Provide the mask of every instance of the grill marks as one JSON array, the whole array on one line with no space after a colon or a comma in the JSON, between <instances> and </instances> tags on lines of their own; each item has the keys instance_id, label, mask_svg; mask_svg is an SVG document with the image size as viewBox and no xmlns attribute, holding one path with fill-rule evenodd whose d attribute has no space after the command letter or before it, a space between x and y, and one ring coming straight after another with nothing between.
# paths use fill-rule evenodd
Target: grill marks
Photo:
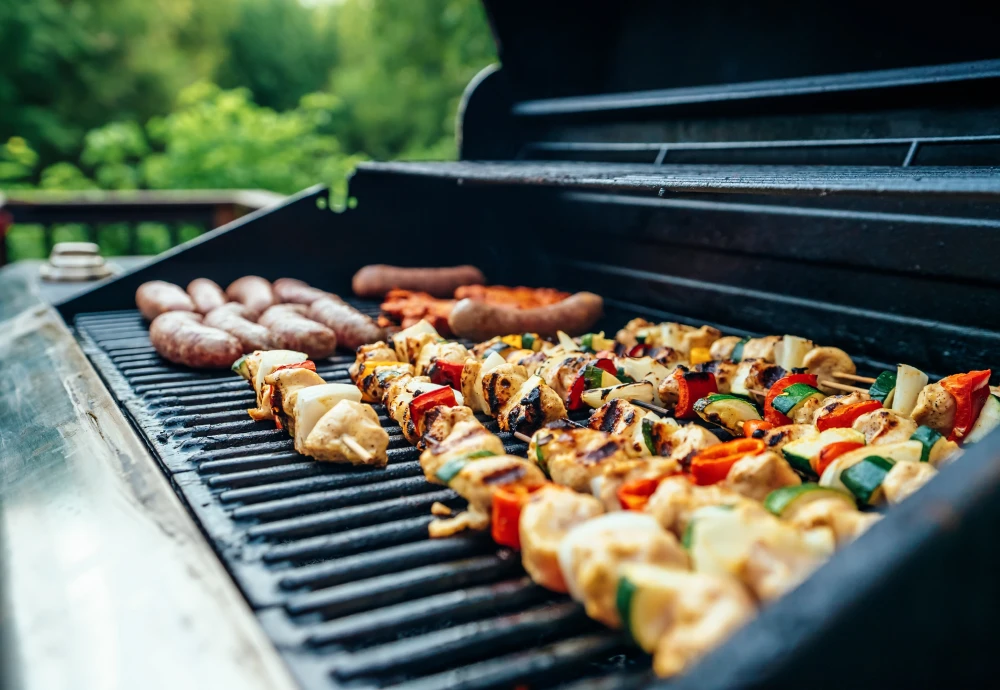
<instances>
[{"instance_id":1,"label":"grill marks","mask_svg":"<svg viewBox=\"0 0 1000 690\"><path fill-rule=\"evenodd\" d=\"M317 666L328 675L310 688L333 688L345 683L367 687L438 688L549 687L583 677L618 672L621 663L618 653L631 650L620 637L589 622L578 606L529 582L515 554L498 548L484 535L464 534L436 541L427 539L430 505L437 500L458 509L463 503L452 490L425 482L417 459L420 453L409 445L379 405L375 408L391 436L388 467L383 471L312 462L295 453L287 434L249 420L245 411L255 403L249 385L225 372L194 372L164 363L150 347L146 327L136 312L78 315L75 326L96 365L175 478L176 483L251 603L269 621L284 617L300 644L278 644L292 669L303 663L302 677L314 678ZM347 382L352 355L338 355L318 363L317 371L325 380ZM500 431L507 452L524 456L526 445ZM541 412L525 399L525 417ZM485 426L497 434L497 423L490 419ZM636 668L648 669L644 659Z\"/></svg>"}]
</instances>

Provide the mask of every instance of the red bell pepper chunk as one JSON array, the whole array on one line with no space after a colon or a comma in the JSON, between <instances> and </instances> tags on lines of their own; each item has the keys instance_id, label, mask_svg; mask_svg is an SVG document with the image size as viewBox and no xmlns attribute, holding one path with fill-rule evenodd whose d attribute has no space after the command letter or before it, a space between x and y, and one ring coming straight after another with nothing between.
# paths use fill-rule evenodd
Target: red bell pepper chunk
<instances>
[{"instance_id":1,"label":"red bell pepper chunk","mask_svg":"<svg viewBox=\"0 0 1000 690\"><path fill-rule=\"evenodd\" d=\"M773 384L767 393L764 406L764 420L775 426L780 426L791 424L791 419L786 415L773 408L773 400L784 391L788 387L797 383L804 383L813 387L818 386L818 377L814 374L790 374L780 379Z\"/></svg>"},{"instance_id":2,"label":"red bell pepper chunk","mask_svg":"<svg viewBox=\"0 0 1000 690\"><path fill-rule=\"evenodd\" d=\"M315 372L316 370L316 364L311 360L305 360L305 361L287 364L276 367L272 370L272 373L283 370L298 369L306 369Z\"/></svg>"},{"instance_id":3,"label":"red bell pepper chunk","mask_svg":"<svg viewBox=\"0 0 1000 690\"><path fill-rule=\"evenodd\" d=\"M971 430L983 408L990 393L989 382L991 375L991 370L978 370L946 377L939 382L942 387L954 397L956 405L953 427L947 439L954 441L960 440Z\"/></svg>"},{"instance_id":4,"label":"red bell pepper chunk","mask_svg":"<svg viewBox=\"0 0 1000 690\"><path fill-rule=\"evenodd\" d=\"M608 358L601 358L590 363L595 367L599 368L613 376L617 376L617 368L612 359Z\"/></svg>"},{"instance_id":5,"label":"red bell pepper chunk","mask_svg":"<svg viewBox=\"0 0 1000 690\"><path fill-rule=\"evenodd\" d=\"M755 432L759 430L764 431L771 430L774 426L774 424L763 420L747 420L743 422L743 428L744 436L748 438L753 437Z\"/></svg>"},{"instance_id":6,"label":"red bell pepper chunk","mask_svg":"<svg viewBox=\"0 0 1000 690\"><path fill-rule=\"evenodd\" d=\"M691 418L695 417L694 406L696 401L718 391L716 380L713 373L707 372L684 371L679 368L674 371L673 377L678 381L678 401L674 411L674 416L679 419Z\"/></svg>"},{"instance_id":7,"label":"red bell pepper chunk","mask_svg":"<svg viewBox=\"0 0 1000 690\"><path fill-rule=\"evenodd\" d=\"M833 428L849 428L862 415L874 411L883 407L882 402L875 400L869 400L842 406L816 419L816 427L821 431Z\"/></svg>"},{"instance_id":8,"label":"red bell pepper chunk","mask_svg":"<svg viewBox=\"0 0 1000 690\"><path fill-rule=\"evenodd\" d=\"M826 468L837 458L848 452L865 446L864 443L852 441L843 441L834 443L824 447L820 452L817 460L813 468L817 475L821 477Z\"/></svg>"},{"instance_id":9,"label":"red bell pepper chunk","mask_svg":"<svg viewBox=\"0 0 1000 690\"><path fill-rule=\"evenodd\" d=\"M620 504L623 509L633 511L640 511L644 510L650 498L656 490L662 479L645 478L632 480L624 483L618 488L616 493Z\"/></svg>"},{"instance_id":10,"label":"red bell pepper chunk","mask_svg":"<svg viewBox=\"0 0 1000 690\"><path fill-rule=\"evenodd\" d=\"M454 394L454 390L449 387L443 387L426 392L415 397L411 401L409 405L410 416L415 428L419 433L421 430L421 424L424 414L433 407L444 406L448 407L457 406L457 401Z\"/></svg>"},{"instance_id":11,"label":"red bell pepper chunk","mask_svg":"<svg viewBox=\"0 0 1000 690\"><path fill-rule=\"evenodd\" d=\"M519 524L520 517L523 507L535 489L531 489L521 485L500 486L494 491L492 502L492 535L496 543L515 549L520 549Z\"/></svg>"},{"instance_id":12,"label":"red bell pepper chunk","mask_svg":"<svg viewBox=\"0 0 1000 690\"><path fill-rule=\"evenodd\" d=\"M462 375L465 366L464 362L452 362L436 360L429 373L432 382L436 384L448 386L457 390L461 390L461 383Z\"/></svg>"},{"instance_id":13,"label":"red bell pepper chunk","mask_svg":"<svg viewBox=\"0 0 1000 690\"><path fill-rule=\"evenodd\" d=\"M630 349L627 353L627 357L643 357L646 353L646 346L643 344L637 344Z\"/></svg>"},{"instance_id":14,"label":"red bell pepper chunk","mask_svg":"<svg viewBox=\"0 0 1000 690\"><path fill-rule=\"evenodd\" d=\"M743 438L711 446L697 454L692 460L690 468L691 476L695 483L699 485L709 485L717 483L725 479L733 465L744 456L759 454L765 450L765 442L760 439Z\"/></svg>"},{"instance_id":15,"label":"red bell pepper chunk","mask_svg":"<svg viewBox=\"0 0 1000 690\"><path fill-rule=\"evenodd\" d=\"M582 395L586 386L586 384L582 368L570 389L566 407L569 410L579 410L582 406Z\"/></svg>"}]
</instances>

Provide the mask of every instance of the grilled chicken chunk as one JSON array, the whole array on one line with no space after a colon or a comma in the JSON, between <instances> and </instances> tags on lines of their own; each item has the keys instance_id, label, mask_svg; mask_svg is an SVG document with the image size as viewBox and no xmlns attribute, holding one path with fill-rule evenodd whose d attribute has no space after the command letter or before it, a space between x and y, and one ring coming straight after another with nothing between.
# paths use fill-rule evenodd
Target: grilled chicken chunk
<instances>
[{"instance_id":1,"label":"grilled chicken chunk","mask_svg":"<svg viewBox=\"0 0 1000 690\"><path fill-rule=\"evenodd\" d=\"M816 396L809 398L799 405L798 405L791 417L792 424L812 424L815 417L816 412L826 404L827 399Z\"/></svg>"},{"instance_id":2,"label":"grilled chicken chunk","mask_svg":"<svg viewBox=\"0 0 1000 690\"><path fill-rule=\"evenodd\" d=\"M932 383L925 386L921 391L912 414L913 420L919 425L925 425L935 430L947 437L953 429L956 409L955 399L945 388L938 383Z\"/></svg>"},{"instance_id":3,"label":"grilled chicken chunk","mask_svg":"<svg viewBox=\"0 0 1000 690\"><path fill-rule=\"evenodd\" d=\"M702 486L694 485L684 474L663 479L650 498L647 507L647 512L654 516L662 527L680 538L685 533L693 513L702 507L723 505L734 506L749 503L756 505L759 510L764 510L760 504L754 504L742 495L721 484Z\"/></svg>"},{"instance_id":4,"label":"grilled chicken chunk","mask_svg":"<svg viewBox=\"0 0 1000 690\"><path fill-rule=\"evenodd\" d=\"M419 376L428 374L432 365L438 360L449 362L463 362L471 356L468 350L460 343L447 341L445 342L432 342L424 346L420 351L415 363L415 373Z\"/></svg>"},{"instance_id":5,"label":"grilled chicken chunk","mask_svg":"<svg viewBox=\"0 0 1000 690\"><path fill-rule=\"evenodd\" d=\"M318 421L303 443L300 452L318 460L384 467L387 462L388 433L381 427L377 414L370 405L342 399Z\"/></svg>"},{"instance_id":6,"label":"grilled chicken chunk","mask_svg":"<svg viewBox=\"0 0 1000 690\"><path fill-rule=\"evenodd\" d=\"M883 517L878 513L866 513L860 511L848 501L838 498L823 498L815 500L794 502L782 515L783 519L800 530L809 530L821 527L827 527L833 531L838 546L843 546L852 541Z\"/></svg>"},{"instance_id":7,"label":"grilled chicken chunk","mask_svg":"<svg viewBox=\"0 0 1000 690\"><path fill-rule=\"evenodd\" d=\"M713 342L710 348L710 355L714 361L730 361L735 348L743 339L738 336L724 336Z\"/></svg>"},{"instance_id":8,"label":"grilled chicken chunk","mask_svg":"<svg viewBox=\"0 0 1000 690\"><path fill-rule=\"evenodd\" d=\"M772 451L767 451L757 455L747 455L736 462L731 468L724 482L725 486L744 496L760 501L764 500L771 491L786 486L796 486L801 484L801 479L782 456Z\"/></svg>"},{"instance_id":9,"label":"grilled chicken chunk","mask_svg":"<svg viewBox=\"0 0 1000 690\"><path fill-rule=\"evenodd\" d=\"M264 382L271 387L271 411L280 424L284 428L294 437L295 431L295 425L294 413L298 392L303 388L326 383L323 379L312 370L301 368L277 370L266 377Z\"/></svg>"},{"instance_id":10,"label":"grilled chicken chunk","mask_svg":"<svg viewBox=\"0 0 1000 690\"><path fill-rule=\"evenodd\" d=\"M534 459L547 471L553 482L583 493L591 493L591 480L601 475L605 466L629 459L622 440L591 428L568 427L544 428L534 434L529 445L528 457Z\"/></svg>"},{"instance_id":11,"label":"grilled chicken chunk","mask_svg":"<svg viewBox=\"0 0 1000 690\"><path fill-rule=\"evenodd\" d=\"M603 510L599 502L591 496L578 493L557 485L550 484L533 493L523 508L519 522L522 562L526 571L534 582L552 591L567 593L566 584L561 571L558 558L560 544L567 533L574 527L601 514Z\"/></svg>"},{"instance_id":12,"label":"grilled chicken chunk","mask_svg":"<svg viewBox=\"0 0 1000 690\"><path fill-rule=\"evenodd\" d=\"M735 362L719 360L714 360L702 363L693 367L693 371L704 372L708 372L714 375L719 393L727 394L731 392L731 384L739 365Z\"/></svg>"},{"instance_id":13,"label":"grilled chicken chunk","mask_svg":"<svg viewBox=\"0 0 1000 690\"><path fill-rule=\"evenodd\" d=\"M488 457L468 463L449 481L449 487L468 501L468 510L463 514L444 520L437 520L428 527L431 538L449 536L465 529L485 530L490 524L493 495L499 487L519 486L531 491L546 483L544 474L533 464L522 458L504 455L493 457Z\"/></svg>"},{"instance_id":14,"label":"grilled chicken chunk","mask_svg":"<svg viewBox=\"0 0 1000 690\"><path fill-rule=\"evenodd\" d=\"M479 387L485 407L486 413L493 417L497 417L507 405L516 395L528 378L523 366L509 364L501 364L495 368L481 374Z\"/></svg>"},{"instance_id":15,"label":"grilled chicken chunk","mask_svg":"<svg viewBox=\"0 0 1000 690\"><path fill-rule=\"evenodd\" d=\"M631 348L639 344L637 336L639 332L653 327L655 325L643 318L637 318L631 320L621 329L616 333L615 340L623 345L627 348Z\"/></svg>"},{"instance_id":16,"label":"grilled chicken chunk","mask_svg":"<svg viewBox=\"0 0 1000 690\"><path fill-rule=\"evenodd\" d=\"M601 476L591 480L591 490L608 512L616 511L624 509L618 496L618 491L622 485L628 482L647 479L658 480L668 476L681 473L682 469L679 463L669 458L663 457L645 457L613 462L604 466Z\"/></svg>"},{"instance_id":17,"label":"grilled chicken chunk","mask_svg":"<svg viewBox=\"0 0 1000 690\"><path fill-rule=\"evenodd\" d=\"M744 344L742 361L750 359L760 359L773 364L776 360L775 349L784 337L776 334L759 338L753 338L749 340Z\"/></svg>"},{"instance_id":18,"label":"grilled chicken chunk","mask_svg":"<svg viewBox=\"0 0 1000 690\"><path fill-rule=\"evenodd\" d=\"M625 511L599 516L578 525L569 531L560 546L559 557L562 573L571 596L584 604L588 616L616 629L622 626L616 603L616 593L620 567L628 563L644 563L682 569L688 568L688 555L674 536L662 529L653 517L640 513Z\"/></svg>"},{"instance_id":19,"label":"grilled chicken chunk","mask_svg":"<svg viewBox=\"0 0 1000 690\"><path fill-rule=\"evenodd\" d=\"M397 360L415 364L422 350L428 344L444 341L440 335L428 321L422 320L416 324L396 333L391 339Z\"/></svg>"},{"instance_id":20,"label":"grilled chicken chunk","mask_svg":"<svg viewBox=\"0 0 1000 690\"><path fill-rule=\"evenodd\" d=\"M869 399L868 393L858 392L854 392L847 394L843 394L833 395L823 399L819 408L815 409L812 416L811 423L815 424L819 417L832 413L842 407L864 401Z\"/></svg>"},{"instance_id":21,"label":"grilled chicken chunk","mask_svg":"<svg viewBox=\"0 0 1000 690\"><path fill-rule=\"evenodd\" d=\"M730 389L733 394L748 395L751 390L766 390L787 373L784 369L763 358L750 358L745 349L744 357L737 367L735 372L730 379ZM745 347L749 345L753 341L749 341Z\"/></svg>"},{"instance_id":22,"label":"grilled chicken chunk","mask_svg":"<svg viewBox=\"0 0 1000 690\"><path fill-rule=\"evenodd\" d=\"M349 367L349 374L352 382L357 383L357 378L360 372L360 368L365 361L398 361L395 350L384 342L380 341L367 345L363 345L357 348L355 362Z\"/></svg>"},{"instance_id":23,"label":"grilled chicken chunk","mask_svg":"<svg viewBox=\"0 0 1000 690\"><path fill-rule=\"evenodd\" d=\"M802 367L812 374L816 374L820 381L834 380L834 373L856 374L856 365L846 352L836 347L813 347L805 356L802 362Z\"/></svg>"},{"instance_id":24,"label":"grilled chicken chunk","mask_svg":"<svg viewBox=\"0 0 1000 690\"><path fill-rule=\"evenodd\" d=\"M626 449L630 455L637 457L650 454L642 436L642 419L649 414L652 419L656 419L654 415L638 408L626 399L618 398L609 401L593 412L588 421L589 427L622 439L626 442Z\"/></svg>"},{"instance_id":25,"label":"grilled chicken chunk","mask_svg":"<svg viewBox=\"0 0 1000 690\"><path fill-rule=\"evenodd\" d=\"M446 463L453 459L465 457L474 453L487 452L496 456L505 455L505 450L500 439L485 428L475 417L473 410L465 406L450 407L438 406L425 413L423 442L426 447L420 457L420 464L428 481L440 484L444 483L437 475L438 470Z\"/></svg>"},{"instance_id":26,"label":"grilled chicken chunk","mask_svg":"<svg viewBox=\"0 0 1000 690\"><path fill-rule=\"evenodd\" d=\"M499 412L497 419L499 426L502 430L530 434L546 423L567 417L566 408L558 395L537 376L532 376L525 381Z\"/></svg>"},{"instance_id":27,"label":"grilled chicken chunk","mask_svg":"<svg viewBox=\"0 0 1000 690\"><path fill-rule=\"evenodd\" d=\"M537 373L549 387L553 389L563 401L567 401L572 386L583 369L594 357L584 353L571 353L564 355L558 355L550 358L539 366Z\"/></svg>"},{"instance_id":28,"label":"grilled chicken chunk","mask_svg":"<svg viewBox=\"0 0 1000 690\"><path fill-rule=\"evenodd\" d=\"M819 431L811 424L791 424L775 427L767 431L761 438L764 442L767 449L778 453L788 443L802 439L815 437L819 435Z\"/></svg>"},{"instance_id":29,"label":"grilled chicken chunk","mask_svg":"<svg viewBox=\"0 0 1000 690\"><path fill-rule=\"evenodd\" d=\"M875 445L908 441L918 426L916 422L889 409L882 408L862 415L854 421L852 428L864 434L868 445Z\"/></svg>"},{"instance_id":30,"label":"grilled chicken chunk","mask_svg":"<svg viewBox=\"0 0 1000 690\"><path fill-rule=\"evenodd\" d=\"M658 454L666 456L684 467L689 466L692 459L699 451L719 443L718 438L709 430L695 424L689 424L680 427L674 432L661 444L657 448Z\"/></svg>"},{"instance_id":31,"label":"grilled chicken chunk","mask_svg":"<svg viewBox=\"0 0 1000 690\"><path fill-rule=\"evenodd\" d=\"M432 383L428 377L403 375L394 379L387 387L384 400L389 416L398 423L404 436L411 444L416 445L420 438L419 432L412 421L410 413L410 403L416 397L426 392L440 388L440 386Z\"/></svg>"},{"instance_id":32,"label":"grilled chicken chunk","mask_svg":"<svg viewBox=\"0 0 1000 690\"><path fill-rule=\"evenodd\" d=\"M683 364L679 364L669 369L665 377L661 380L657 386L657 394L663 406L669 409L673 409L677 405L679 398L679 388L680 384L677 378L675 378L675 372L679 370L682 374L688 372L689 368Z\"/></svg>"},{"instance_id":33,"label":"grilled chicken chunk","mask_svg":"<svg viewBox=\"0 0 1000 690\"><path fill-rule=\"evenodd\" d=\"M928 462L896 462L881 483L887 501L892 504L898 504L917 491L937 474L937 470Z\"/></svg>"},{"instance_id":34,"label":"grilled chicken chunk","mask_svg":"<svg viewBox=\"0 0 1000 690\"><path fill-rule=\"evenodd\" d=\"M383 401L388 386L396 379L403 375L412 376L414 372L413 365L399 362L379 366L366 370L365 375L355 382L361 391L363 401L367 403L378 403Z\"/></svg>"}]
</instances>

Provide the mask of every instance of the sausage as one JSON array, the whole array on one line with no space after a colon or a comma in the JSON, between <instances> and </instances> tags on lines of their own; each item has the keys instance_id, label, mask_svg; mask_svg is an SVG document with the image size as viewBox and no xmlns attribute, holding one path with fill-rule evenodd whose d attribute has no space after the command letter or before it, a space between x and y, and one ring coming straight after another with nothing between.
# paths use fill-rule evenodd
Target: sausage
<instances>
[{"instance_id":1,"label":"sausage","mask_svg":"<svg viewBox=\"0 0 1000 690\"><path fill-rule=\"evenodd\" d=\"M164 313L154 319L150 327L150 339L157 352L166 359L172 362L196 368L227 368L244 353L238 339L224 331L203 324L201 316L188 312L175 311Z\"/></svg>"},{"instance_id":2,"label":"sausage","mask_svg":"<svg viewBox=\"0 0 1000 690\"><path fill-rule=\"evenodd\" d=\"M143 317L151 321L161 314L170 311L178 311L195 312L195 306L188 294L178 286L164 281L155 280L144 283L137 289L135 297L136 304Z\"/></svg>"},{"instance_id":3,"label":"sausage","mask_svg":"<svg viewBox=\"0 0 1000 690\"><path fill-rule=\"evenodd\" d=\"M335 331L301 314L299 308L303 305L275 305L266 310L258 320L259 324L267 327L270 331L276 346L281 349L288 349L306 353L310 359L319 359L328 357L335 351L338 340Z\"/></svg>"},{"instance_id":4,"label":"sausage","mask_svg":"<svg viewBox=\"0 0 1000 690\"><path fill-rule=\"evenodd\" d=\"M255 318L276 302L270 282L258 276L244 276L231 283L226 290L226 294L231 300L239 302L248 307L250 316Z\"/></svg>"},{"instance_id":5,"label":"sausage","mask_svg":"<svg viewBox=\"0 0 1000 690\"><path fill-rule=\"evenodd\" d=\"M247 318L248 311L246 307L238 303L228 303L213 310L204 317L203 323L208 326L222 330L237 338L242 346L243 353L250 353L256 350L267 350L276 348L275 340L268 328L252 321Z\"/></svg>"},{"instance_id":6,"label":"sausage","mask_svg":"<svg viewBox=\"0 0 1000 690\"><path fill-rule=\"evenodd\" d=\"M291 303L307 305L323 297L337 297L331 293L315 288L300 280L289 278L280 278L274 282L272 288L277 301L281 303Z\"/></svg>"},{"instance_id":7,"label":"sausage","mask_svg":"<svg viewBox=\"0 0 1000 690\"><path fill-rule=\"evenodd\" d=\"M343 347L353 350L362 345L376 342L385 338L385 330L379 327L373 319L347 304L337 299L323 298L314 302L310 305L308 314L309 318L321 323L335 331L339 344Z\"/></svg>"},{"instance_id":8,"label":"sausage","mask_svg":"<svg viewBox=\"0 0 1000 690\"><path fill-rule=\"evenodd\" d=\"M449 327L456 336L482 341L494 336L534 331L544 337L552 337L559 329L571 334L579 334L585 332L594 325L603 313L603 301L600 296L587 292L579 292L556 304L530 309L520 310L463 299L456 304L449 317Z\"/></svg>"},{"instance_id":9,"label":"sausage","mask_svg":"<svg viewBox=\"0 0 1000 690\"><path fill-rule=\"evenodd\" d=\"M207 278L197 278L189 283L187 287L187 293L190 297L194 305L196 311L204 315L225 304L228 302L225 294L219 285Z\"/></svg>"},{"instance_id":10,"label":"sausage","mask_svg":"<svg viewBox=\"0 0 1000 690\"><path fill-rule=\"evenodd\" d=\"M392 289L397 288L425 292L440 298L451 298L457 288L465 285L485 283L485 278L481 270L470 265L442 268L408 268L379 264L362 267L353 277L352 286L354 293L361 297L374 298L382 298Z\"/></svg>"}]
</instances>

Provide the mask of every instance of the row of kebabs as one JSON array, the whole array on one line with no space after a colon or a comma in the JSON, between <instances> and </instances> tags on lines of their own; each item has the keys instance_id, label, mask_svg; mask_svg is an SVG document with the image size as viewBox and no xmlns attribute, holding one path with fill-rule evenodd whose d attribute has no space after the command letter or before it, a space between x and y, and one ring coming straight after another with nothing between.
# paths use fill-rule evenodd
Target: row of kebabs
<instances>
[{"instance_id":1,"label":"row of kebabs","mask_svg":"<svg viewBox=\"0 0 1000 690\"><path fill-rule=\"evenodd\" d=\"M420 462L429 481L447 484L469 501L469 511L431 525L434 537L491 524L498 543L521 547L525 566L535 582L582 600L591 616L615 627L624 625L643 648L653 653L657 673L671 675L723 638L761 604L794 586L834 550L879 519L856 505L897 502L924 484L958 448L954 440L975 440L1000 421L988 384L989 372L971 372L921 387L909 412L895 410L895 402L911 397L909 369L881 375L868 393L825 396L816 388L820 376L853 375L853 364L844 353L793 338L723 340L713 329L633 322L611 342L598 333L552 345L530 333L494 339L471 349L442 340L425 324L395 335L391 343L360 348L352 373L361 399L383 402L408 439L424 448ZM331 439L327 456L300 440L304 393L309 402L308 375L252 363L278 353L249 356L244 376L265 373L258 388L281 423L295 429L296 447L318 458L383 464L387 438L370 406L338 402L327 411ZM734 431L738 420L748 437L723 443L705 427L660 417L635 406L648 398L652 387L656 403L674 407L675 417L696 416ZM476 410L496 416L501 428L533 433L526 459L504 455L503 443L475 418ZM941 391L950 396L951 415L939 408L920 428L911 416ZM566 410L583 404L597 407L584 428L565 419ZM733 380L764 396L764 415L749 396L732 396ZM713 372L735 364L727 393L709 392L720 387ZM741 407L713 409L727 399ZM795 371L808 363L817 373Z\"/></svg>"}]
</instances>

